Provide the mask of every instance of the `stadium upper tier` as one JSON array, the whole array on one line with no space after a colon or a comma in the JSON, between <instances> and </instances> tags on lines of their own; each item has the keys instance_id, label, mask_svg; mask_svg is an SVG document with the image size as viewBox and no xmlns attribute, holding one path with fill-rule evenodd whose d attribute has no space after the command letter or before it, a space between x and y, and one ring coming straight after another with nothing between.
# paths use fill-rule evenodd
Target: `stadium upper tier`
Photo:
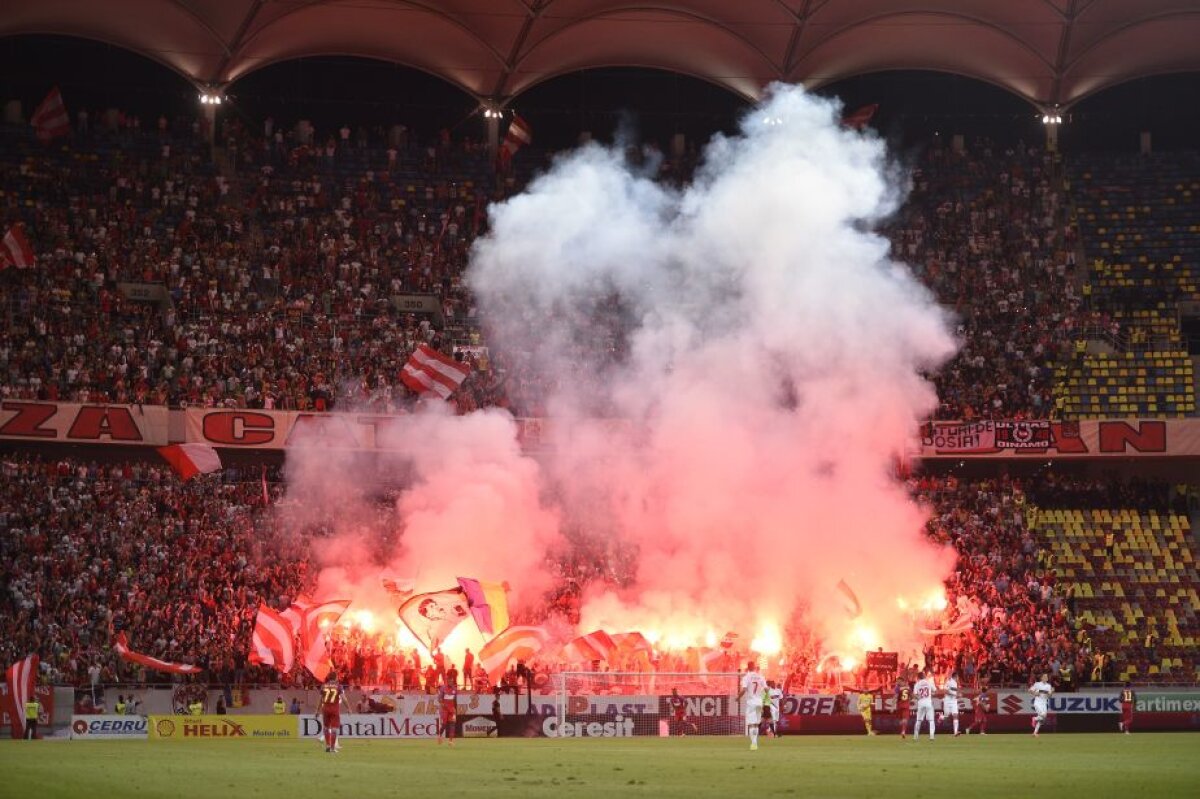
<instances>
[{"instance_id":1,"label":"stadium upper tier","mask_svg":"<svg viewBox=\"0 0 1200 799\"><path fill-rule=\"evenodd\" d=\"M197 123L163 120L134 129L129 119L116 131L80 130L64 143L42 147L23 129L0 129L0 223L23 222L38 260L36 269L5 269L0 344L0 397L314 410L356 405L383 412L404 410L414 399L397 376L418 342L461 353L477 366L454 399L460 411L498 404L521 416L538 416L556 376L538 373L482 339L463 278L472 240L487 227L486 205L519 190L536 164L537 153L518 153L512 173L498 171L478 143L440 138L424 143L378 129L316 135L309 141L265 135L233 120L218 131L218 159L211 163ZM1196 297L1200 163L1194 155L1139 160L1094 156L1070 160L1064 183L1058 159L1037 148L1012 149L972 140L961 153L937 140L918 157L910 199L887 231L895 251L960 319L963 348L936 376L939 419L1190 415L1196 411L1193 366L1180 333L1177 302ZM399 309L393 297L420 294L430 299L424 315ZM120 284L159 286L147 299L131 298ZM663 174L678 176L681 165L667 162Z\"/></svg>"}]
</instances>

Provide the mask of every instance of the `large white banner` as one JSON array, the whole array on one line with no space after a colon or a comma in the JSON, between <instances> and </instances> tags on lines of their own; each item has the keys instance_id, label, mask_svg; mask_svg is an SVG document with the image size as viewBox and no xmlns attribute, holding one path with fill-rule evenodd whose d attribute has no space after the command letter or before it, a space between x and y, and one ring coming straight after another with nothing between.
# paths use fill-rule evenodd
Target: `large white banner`
<instances>
[{"instance_id":1,"label":"large white banner","mask_svg":"<svg viewBox=\"0 0 1200 799\"><path fill-rule=\"evenodd\" d=\"M0 405L0 439L55 443L157 446L167 445L169 412L166 407L146 405L101 405L13 400L5 400Z\"/></svg>"}]
</instances>

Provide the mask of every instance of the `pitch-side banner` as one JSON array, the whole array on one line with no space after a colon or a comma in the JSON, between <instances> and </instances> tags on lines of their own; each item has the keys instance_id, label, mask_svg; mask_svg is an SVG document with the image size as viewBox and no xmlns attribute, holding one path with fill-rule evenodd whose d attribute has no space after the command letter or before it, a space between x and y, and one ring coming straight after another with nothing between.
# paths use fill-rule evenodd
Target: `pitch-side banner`
<instances>
[{"instance_id":1,"label":"pitch-side banner","mask_svg":"<svg viewBox=\"0 0 1200 799\"><path fill-rule=\"evenodd\" d=\"M261 739L272 740L296 740L298 736L298 715L197 715L149 716L148 737L152 740L204 740L208 739L247 740Z\"/></svg>"},{"instance_id":2,"label":"pitch-side banner","mask_svg":"<svg viewBox=\"0 0 1200 799\"><path fill-rule=\"evenodd\" d=\"M106 405L7 400L0 403L0 439L53 443L159 446L168 444L168 409L162 406Z\"/></svg>"},{"instance_id":3,"label":"pitch-side banner","mask_svg":"<svg viewBox=\"0 0 1200 799\"><path fill-rule=\"evenodd\" d=\"M1200 457L1200 419L1184 419L1109 419L1077 421L1021 420L980 420L965 422L927 422L920 427L920 448L914 455L922 458L961 457L1016 458L1024 457L1051 458L1139 457Z\"/></svg>"},{"instance_id":4,"label":"pitch-side banner","mask_svg":"<svg viewBox=\"0 0 1200 799\"><path fill-rule=\"evenodd\" d=\"M1049 699L1049 712L1060 714L1118 714L1120 710L1119 690L1105 692L1085 691L1077 693L1063 693L1052 695ZM1135 713L1200 713L1200 692L1193 691L1169 692L1148 690L1136 690L1137 697ZM1014 691L997 691L997 712L1003 715L1028 715L1033 713L1033 697L1026 692Z\"/></svg>"},{"instance_id":5,"label":"pitch-side banner","mask_svg":"<svg viewBox=\"0 0 1200 799\"><path fill-rule=\"evenodd\" d=\"M148 720L146 716L106 714L102 715L72 715L70 739L77 740L147 739L148 735Z\"/></svg>"},{"instance_id":6,"label":"pitch-side banner","mask_svg":"<svg viewBox=\"0 0 1200 799\"><path fill-rule=\"evenodd\" d=\"M432 738L437 736L440 726L439 717L435 715L410 715L403 713L391 713L389 714L342 714L339 735L345 738ZM298 720L300 737L315 739L321 737L325 729L320 716L304 715L290 717Z\"/></svg>"}]
</instances>

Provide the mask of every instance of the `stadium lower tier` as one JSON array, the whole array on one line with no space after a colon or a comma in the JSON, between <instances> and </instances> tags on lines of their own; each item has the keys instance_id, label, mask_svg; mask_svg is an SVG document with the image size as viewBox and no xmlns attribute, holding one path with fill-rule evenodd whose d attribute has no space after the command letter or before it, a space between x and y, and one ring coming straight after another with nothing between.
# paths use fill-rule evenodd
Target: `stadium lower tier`
<instances>
[{"instance_id":1,"label":"stadium lower tier","mask_svg":"<svg viewBox=\"0 0 1200 799\"><path fill-rule=\"evenodd\" d=\"M1079 636L1090 637L1095 652L1119 653L1117 679L1151 682L1193 680L1200 666L1196 656L1200 633L1196 585L1200 582L1196 566L1196 545L1187 516L1179 514L1096 508L1090 509L1045 509L1033 516L1030 527L1044 539L1056 574L1079 627Z\"/></svg>"}]
</instances>

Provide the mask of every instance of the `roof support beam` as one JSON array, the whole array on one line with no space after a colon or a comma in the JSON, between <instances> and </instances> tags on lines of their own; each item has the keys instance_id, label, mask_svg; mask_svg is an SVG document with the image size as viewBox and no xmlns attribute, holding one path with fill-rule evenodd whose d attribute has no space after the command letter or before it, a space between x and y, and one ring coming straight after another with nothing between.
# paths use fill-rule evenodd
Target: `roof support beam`
<instances>
[{"instance_id":1,"label":"roof support beam","mask_svg":"<svg viewBox=\"0 0 1200 799\"><path fill-rule=\"evenodd\" d=\"M533 26L547 6L549 6L552 0L533 0L527 5L528 13L511 47L502 72L491 95L496 98L502 98L506 91L513 71L519 59L521 51Z\"/></svg>"},{"instance_id":2,"label":"roof support beam","mask_svg":"<svg viewBox=\"0 0 1200 799\"><path fill-rule=\"evenodd\" d=\"M211 80L220 81L232 58L239 50L254 20L264 4L266 0L255 0L246 14L226 49L226 54L219 64L217 69Z\"/></svg>"},{"instance_id":3,"label":"roof support beam","mask_svg":"<svg viewBox=\"0 0 1200 799\"><path fill-rule=\"evenodd\" d=\"M1053 81L1049 100L1057 107L1061 101L1061 91L1063 75L1067 65L1073 31L1078 12L1077 5L1080 0L1070 0L1065 13L1058 50L1053 69Z\"/></svg>"}]
</instances>

